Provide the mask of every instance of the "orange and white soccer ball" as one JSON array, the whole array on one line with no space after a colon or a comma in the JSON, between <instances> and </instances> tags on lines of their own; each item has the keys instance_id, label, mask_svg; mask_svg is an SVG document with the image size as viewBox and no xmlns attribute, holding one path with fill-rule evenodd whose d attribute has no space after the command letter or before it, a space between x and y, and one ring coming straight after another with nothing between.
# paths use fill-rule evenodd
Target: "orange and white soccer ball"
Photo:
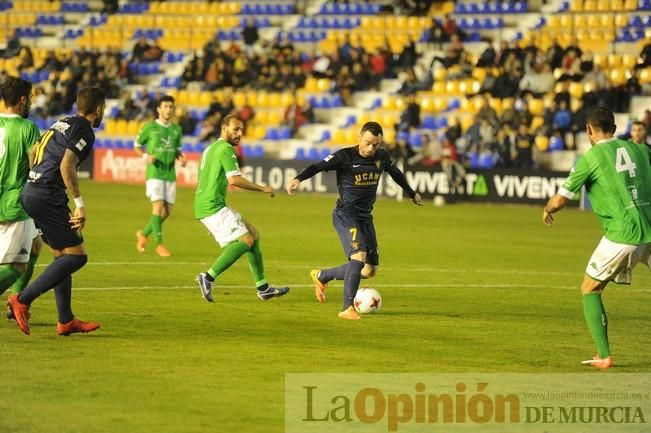
<instances>
[{"instance_id":1,"label":"orange and white soccer ball","mask_svg":"<svg viewBox=\"0 0 651 433\"><path fill-rule=\"evenodd\" d=\"M376 289L368 287L364 287L359 289L354 299L354 307L357 312L361 314L375 313L379 311L381 307L382 303L382 298L380 294Z\"/></svg>"}]
</instances>

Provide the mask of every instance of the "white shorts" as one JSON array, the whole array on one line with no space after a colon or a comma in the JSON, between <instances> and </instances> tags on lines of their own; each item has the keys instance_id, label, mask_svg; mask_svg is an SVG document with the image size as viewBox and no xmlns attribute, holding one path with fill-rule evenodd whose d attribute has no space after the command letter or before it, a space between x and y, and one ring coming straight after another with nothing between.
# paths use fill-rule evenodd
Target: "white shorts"
<instances>
[{"instance_id":1,"label":"white shorts","mask_svg":"<svg viewBox=\"0 0 651 433\"><path fill-rule=\"evenodd\" d=\"M157 179L148 179L146 182L146 196L152 201L164 201L171 204L175 204L176 194L176 182Z\"/></svg>"},{"instance_id":2,"label":"white shorts","mask_svg":"<svg viewBox=\"0 0 651 433\"><path fill-rule=\"evenodd\" d=\"M17 263L28 263L33 240L39 235L32 219L26 219L28 220L5 223L0 223L0 264Z\"/></svg>"},{"instance_id":3,"label":"white shorts","mask_svg":"<svg viewBox=\"0 0 651 433\"><path fill-rule=\"evenodd\" d=\"M587 275L595 280L604 282L609 281L613 281L618 284L630 284L632 269L639 263L643 263L651 268L651 244L633 245L615 243L603 237L600 242L589 261L586 271Z\"/></svg>"},{"instance_id":4,"label":"white shorts","mask_svg":"<svg viewBox=\"0 0 651 433\"><path fill-rule=\"evenodd\" d=\"M221 247L223 247L245 235L248 231L243 218L239 213L232 209L227 207L224 207L214 214L200 220L207 228Z\"/></svg>"}]
</instances>

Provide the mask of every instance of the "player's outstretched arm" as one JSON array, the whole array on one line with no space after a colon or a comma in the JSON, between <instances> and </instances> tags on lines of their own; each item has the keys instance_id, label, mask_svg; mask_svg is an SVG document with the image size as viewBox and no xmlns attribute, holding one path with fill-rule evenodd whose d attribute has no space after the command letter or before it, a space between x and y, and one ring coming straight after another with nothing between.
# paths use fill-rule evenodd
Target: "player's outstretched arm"
<instances>
[{"instance_id":1,"label":"player's outstretched arm","mask_svg":"<svg viewBox=\"0 0 651 433\"><path fill-rule=\"evenodd\" d=\"M550 199L546 205L543 210L543 223L548 226L551 227L554 221L553 214L559 211L569 202L568 198L562 195L557 193Z\"/></svg>"},{"instance_id":2,"label":"player's outstretched arm","mask_svg":"<svg viewBox=\"0 0 651 433\"><path fill-rule=\"evenodd\" d=\"M274 195L273 189L269 186L258 185L258 184L249 181L245 178L240 175L228 176L228 184L244 189L253 191L262 192L271 196L269 197L273 197Z\"/></svg>"},{"instance_id":3,"label":"player's outstretched arm","mask_svg":"<svg viewBox=\"0 0 651 433\"><path fill-rule=\"evenodd\" d=\"M421 197L419 193L416 193L415 195L411 200L413 203L419 206L423 206L423 203Z\"/></svg>"},{"instance_id":4,"label":"player's outstretched arm","mask_svg":"<svg viewBox=\"0 0 651 433\"><path fill-rule=\"evenodd\" d=\"M407 194L410 198L413 203L419 206L423 206L422 200L420 194L414 191L410 186L403 172L398 168L392 164L387 167L387 171L391 177Z\"/></svg>"}]
</instances>

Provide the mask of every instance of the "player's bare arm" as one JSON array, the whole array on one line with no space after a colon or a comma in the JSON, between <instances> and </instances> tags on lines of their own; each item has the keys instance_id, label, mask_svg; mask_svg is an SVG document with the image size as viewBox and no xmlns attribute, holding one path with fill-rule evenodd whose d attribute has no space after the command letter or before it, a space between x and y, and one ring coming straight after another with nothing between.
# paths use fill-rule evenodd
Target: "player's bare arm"
<instances>
[{"instance_id":1,"label":"player's bare arm","mask_svg":"<svg viewBox=\"0 0 651 433\"><path fill-rule=\"evenodd\" d=\"M273 189L269 186L263 186L249 181L243 177L238 175L228 177L228 184L244 189L253 191L262 192L268 194L272 197L274 196Z\"/></svg>"},{"instance_id":2,"label":"player's bare arm","mask_svg":"<svg viewBox=\"0 0 651 433\"><path fill-rule=\"evenodd\" d=\"M186 166L187 162L187 158L185 154L181 151L179 151L177 155L177 159L181 162L181 166L184 167Z\"/></svg>"},{"instance_id":3,"label":"player's bare arm","mask_svg":"<svg viewBox=\"0 0 651 433\"><path fill-rule=\"evenodd\" d=\"M555 194L548 202L544 208L543 213L543 223L551 228L554 219L553 214L559 211L568 203L569 199L561 194Z\"/></svg>"},{"instance_id":4,"label":"player's bare arm","mask_svg":"<svg viewBox=\"0 0 651 433\"><path fill-rule=\"evenodd\" d=\"M300 183L301 182L297 179L293 179L287 184L286 189L288 194L291 195L295 192L298 187Z\"/></svg>"},{"instance_id":5,"label":"player's bare arm","mask_svg":"<svg viewBox=\"0 0 651 433\"><path fill-rule=\"evenodd\" d=\"M60 165L60 169L63 181L67 189L75 200L77 206L73 212L69 221L73 229L80 231L84 227L86 218L83 203L82 201L81 204L77 203L81 196L78 179L77 168L79 160L75 153L68 149L66 149Z\"/></svg>"}]
</instances>

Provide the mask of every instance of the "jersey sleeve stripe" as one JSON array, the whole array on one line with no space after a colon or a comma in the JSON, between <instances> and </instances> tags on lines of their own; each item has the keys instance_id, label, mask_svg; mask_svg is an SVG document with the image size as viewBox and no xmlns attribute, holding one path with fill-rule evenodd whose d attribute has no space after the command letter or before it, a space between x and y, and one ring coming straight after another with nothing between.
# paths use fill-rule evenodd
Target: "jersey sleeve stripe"
<instances>
[{"instance_id":1,"label":"jersey sleeve stripe","mask_svg":"<svg viewBox=\"0 0 651 433\"><path fill-rule=\"evenodd\" d=\"M563 187L561 187L558 192L558 194L567 198L571 200L572 199L574 198L575 193Z\"/></svg>"}]
</instances>

